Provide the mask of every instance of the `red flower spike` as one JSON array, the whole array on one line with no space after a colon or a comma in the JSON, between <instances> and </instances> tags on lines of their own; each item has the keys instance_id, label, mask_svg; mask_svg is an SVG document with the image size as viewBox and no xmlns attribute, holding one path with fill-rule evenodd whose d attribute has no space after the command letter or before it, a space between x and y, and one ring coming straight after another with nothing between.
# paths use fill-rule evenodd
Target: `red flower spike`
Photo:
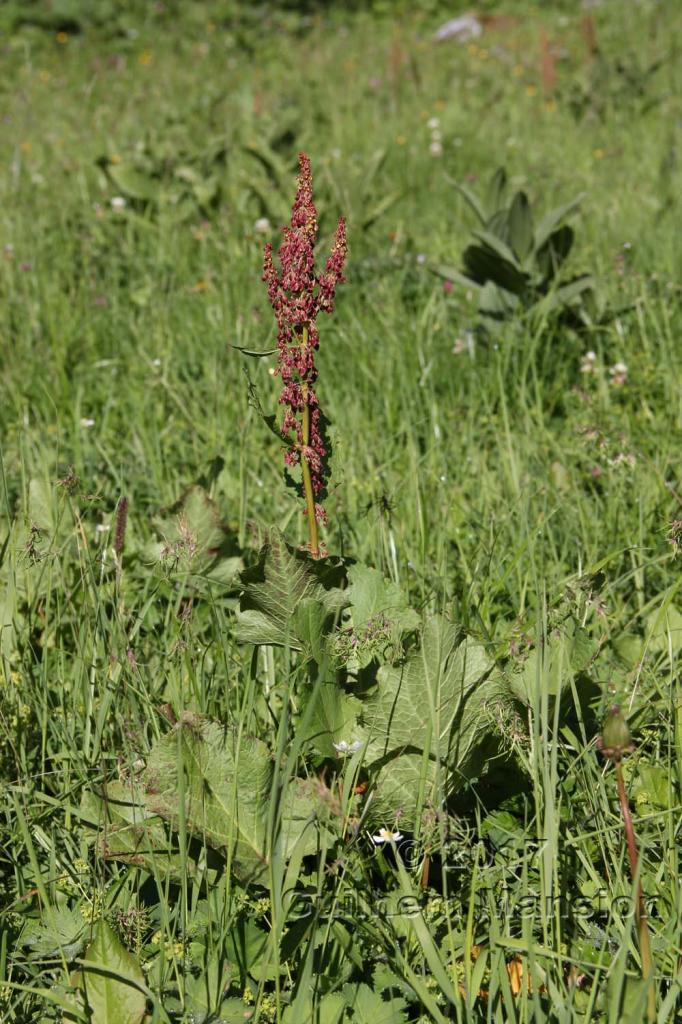
<instances>
[{"instance_id":1,"label":"red flower spike","mask_svg":"<svg viewBox=\"0 0 682 1024\"><path fill-rule=\"evenodd\" d=\"M346 226L344 218L339 220L333 245L323 273L316 275L314 249L318 232L317 211L314 203L310 159L303 152L299 156L300 173L290 223L282 229L283 240L278 252L279 270L275 266L271 244L266 244L264 252L263 279L268 289L268 297L276 316L278 328L278 362L275 372L283 379L279 403L286 407L280 431L286 443L284 455L286 466L304 464L304 479L309 476L312 507L306 495L307 510L311 524L311 550L317 554L317 539L313 528L315 522L326 522L326 512L315 500L324 492L328 471L325 460L327 454L320 428L321 413L314 385L317 378L314 355L319 343L316 319L319 312L333 313L336 286L344 280L343 269L347 253Z\"/></svg>"}]
</instances>

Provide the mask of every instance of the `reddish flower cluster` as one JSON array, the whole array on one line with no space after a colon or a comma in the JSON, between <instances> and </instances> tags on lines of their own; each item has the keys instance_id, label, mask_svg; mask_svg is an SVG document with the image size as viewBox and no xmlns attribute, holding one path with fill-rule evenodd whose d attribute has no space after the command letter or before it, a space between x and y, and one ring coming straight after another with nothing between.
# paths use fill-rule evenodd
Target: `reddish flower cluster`
<instances>
[{"instance_id":1,"label":"reddish flower cluster","mask_svg":"<svg viewBox=\"0 0 682 1024\"><path fill-rule=\"evenodd\" d=\"M283 240L278 252L280 271L275 268L271 244L265 245L263 279L267 283L269 300L275 312L278 326L278 364L275 372L281 376L283 386L279 402L286 407L281 430L287 445L285 461L288 466L298 465L303 458L309 468L314 498L318 497L324 492L327 473L325 458L327 454L321 433L321 413L314 386L317 376L313 353L320 346L316 320L319 312L333 312L336 286L345 279L342 273L347 251L345 220L339 219L333 246L323 273L316 275L314 263L314 248L318 232L317 213L313 198L310 159L304 154L299 154L300 172L290 225L283 228ZM326 522L326 514L321 506L315 503L315 516L319 521Z\"/></svg>"}]
</instances>

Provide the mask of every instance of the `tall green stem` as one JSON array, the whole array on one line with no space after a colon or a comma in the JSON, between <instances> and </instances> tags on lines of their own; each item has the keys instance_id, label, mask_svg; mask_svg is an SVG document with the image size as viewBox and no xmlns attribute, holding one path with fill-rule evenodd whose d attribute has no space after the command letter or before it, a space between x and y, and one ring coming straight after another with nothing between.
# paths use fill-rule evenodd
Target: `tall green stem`
<instances>
[{"instance_id":1,"label":"tall green stem","mask_svg":"<svg viewBox=\"0 0 682 1024\"><path fill-rule=\"evenodd\" d=\"M319 558L319 546L317 524L315 513L315 505L310 468L306 456L302 453L301 460L302 475L308 522L310 552L315 559ZM310 443L310 407L308 403L308 385L303 382L302 387L303 404L302 417L302 443L306 449ZM308 327L304 325L302 347L308 346Z\"/></svg>"},{"instance_id":2,"label":"tall green stem","mask_svg":"<svg viewBox=\"0 0 682 1024\"><path fill-rule=\"evenodd\" d=\"M653 964L651 952L650 939L643 894L641 883L638 878L637 882L636 909L636 920L638 928L642 971L642 977L648 983L647 1006L647 1021L652 1022L656 1020L656 1006L655 991L653 981ZM619 801L623 820L631 872L633 881L637 878L638 856L634 829L629 804L626 792L621 763L617 760L615 766Z\"/></svg>"}]
</instances>

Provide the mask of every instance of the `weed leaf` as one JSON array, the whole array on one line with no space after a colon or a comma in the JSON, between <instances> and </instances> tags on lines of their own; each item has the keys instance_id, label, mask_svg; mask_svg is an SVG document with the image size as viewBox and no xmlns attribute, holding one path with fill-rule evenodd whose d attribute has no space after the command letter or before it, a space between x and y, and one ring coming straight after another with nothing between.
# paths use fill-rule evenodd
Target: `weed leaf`
<instances>
[{"instance_id":1,"label":"weed leaf","mask_svg":"<svg viewBox=\"0 0 682 1024\"><path fill-rule=\"evenodd\" d=\"M70 984L79 990L79 1000L91 1014L91 1019L99 1024L140 1024L146 1012L145 979L141 966L134 956L125 949L110 926L102 919L94 925L92 939L85 952L83 968L72 975ZM64 1020L76 1019L67 1012Z\"/></svg>"}]
</instances>

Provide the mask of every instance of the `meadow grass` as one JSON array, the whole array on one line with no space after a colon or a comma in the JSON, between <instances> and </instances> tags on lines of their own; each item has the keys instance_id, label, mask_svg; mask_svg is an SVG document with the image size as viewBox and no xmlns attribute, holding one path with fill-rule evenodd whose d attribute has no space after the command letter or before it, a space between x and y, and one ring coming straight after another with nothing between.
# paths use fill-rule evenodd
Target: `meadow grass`
<instances>
[{"instance_id":1,"label":"meadow grass","mask_svg":"<svg viewBox=\"0 0 682 1024\"><path fill-rule=\"evenodd\" d=\"M0 413L2 736L0 1016L10 1024L57 1020L92 924L103 916L142 965L149 1021L328 1021L643 1021L646 1017L632 895L613 773L594 751L602 715L615 700L627 713L638 748L624 763L640 850L640 878L648 900L660 1024L680 1013L682 706L679 677L682 390L680 258L677 223L680 184L680 35L675 2L605 3L591 11L599 53L588 53L582 13L567 5L506 4L477 41L434 45L430 35L450 11L387 15L334 8L319 16L242 13L231 20L211 3L120 17L114 33L86 21L83 33L6 22L3 46L0 223L0 333L3 397ZM482 766L432 829L428 888L420 888L422 866L347 837L362 809L357 762L339 775L341 790L305 750L305 709L292 697L311 682L296 650L237 643L235 586L202 578L179 540L168 542L175 504L191 485L201 483L224 519L229 556L253 565L265 527L279 526L293 545L305 543L305 516L282 482L281 447L249 402L245 366L267 413L277 408L271 362L238 351L273 349L276 329L260 277L263 245L289 217L298 151L311 156L324 253L340 213L348 218L349 258L334 317L321 322L318 395L332 425L334 448L327 549L380 570L422 616L444 613L512 672L534 661L523 738L508 734L517 768ZM143 866L105 857L84 802L135 772L184 712L230 725L242 744L257 735L273 753L269 871L253 886L242 884L219 853L192 833L182 799L172 838L172 871L157 848ZM483 182L501 164L542 212L584 192L569 269L593 271L614 317L582 331L519 316L487 336L476 330L475 302L459 285L448 292L429 264L458 264L474 223L453 181ZM317 854L280 855L277 824L288 793L305 777L322 826ZM543 91L538 40L543 25L556 55L556 85ZM130 503L122 559L111 553L120 496ZM378 893L419 903L417 915L378 910ZM569 621L588 654L551 644ZM461 869L449 871L442 846L454 827ZM439 120L443 155L430 153L432 117ZM316 913L300 915L292 892L304 892ZM580 373L586 351L596 352L595 373ZM627 365L627 380L614 385L610 367Z\"/></svg>"}]
</instances>

